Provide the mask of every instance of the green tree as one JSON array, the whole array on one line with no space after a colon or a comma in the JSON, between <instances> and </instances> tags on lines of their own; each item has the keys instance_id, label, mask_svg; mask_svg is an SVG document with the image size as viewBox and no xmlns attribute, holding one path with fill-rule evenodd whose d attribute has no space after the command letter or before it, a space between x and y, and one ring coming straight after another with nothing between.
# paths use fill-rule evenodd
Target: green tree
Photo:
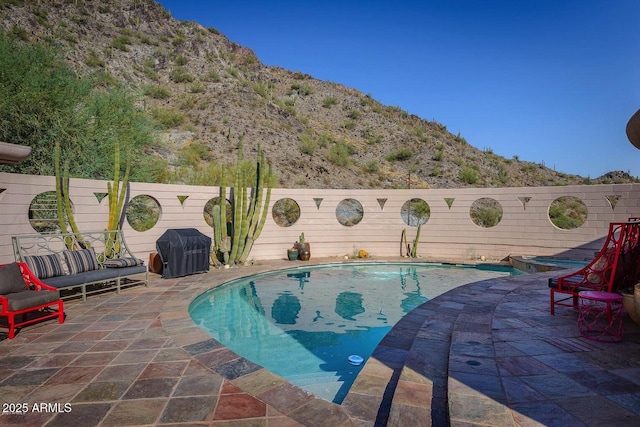
<instances>
[{"instance_id":1,"label":"green tree","mask_svg":"<svg viewBox=\"0 0 640 427\"><path fill-rule=\"evenodd\" d=\"M0 140L29 146L33 149L28 159L16 166L4 166L4 170L31 174L54 175L53 151L56 141L60 142L62 153L66 152L76 144L82 122L76 108L85 104L90 96L92 89L89 81L80 79L66 66L62 63L51 49L38 45L27 45L11 40L0 34Z\"/></svg>"},{"instance_id":2,"label":"green tree","mask_svg":"<svg viewBox=\"0 0 640 427\"><path fill-rule=\"evenodd\" d=\"M108 89L100 88L90 78L80 78L63 62L51 48L39 45L28 45L7 38L0 33L0 140L30 146L33 152L28 159L18 165L0 166L1 170L20 173L44 175L55 175L53 154L56 143L60 148L60 165L68 162L70 176L98 179L109 179L113 177L116 152L130 154L132 164L136 164L145 154L144 149L153 143L154 126L151 117L136 106L136 96L126 88L115 86ZM131 180L143 178L147 180L160 172L149 168L132 168ZM126 162L122 161L120 165L124 173ZM116 151L116 141L119 147Z\"/></svg>"}]
</instances>

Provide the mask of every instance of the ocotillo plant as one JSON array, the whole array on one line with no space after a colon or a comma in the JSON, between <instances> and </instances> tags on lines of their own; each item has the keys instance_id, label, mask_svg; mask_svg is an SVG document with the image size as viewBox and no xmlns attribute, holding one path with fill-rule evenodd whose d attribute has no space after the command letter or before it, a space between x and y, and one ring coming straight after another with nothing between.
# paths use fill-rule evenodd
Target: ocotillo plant
<instances>
[{"instance_id":1,"label":"ocotillo plant","mask_svg":"<svg viewBox=\"0 0 640 427\"><path fill-rule=\"evenodd\" d=\"M226 217L226 187L220 186L220 202L214 209L214 235L215 249L220 261L230 265L244 263L248 257L254 242L258 239L266 221L271 192L271 179L272 173L271 166L266 167L263 151L258 147L256 166L256 176L254 184L249 195L247 186L248 174L242 167L243 154L241 137L239 143L234 182L234 186L231 190L231 205L232 209L231 228L231 236L227 236Z\"/></svg>"}]
</instances>

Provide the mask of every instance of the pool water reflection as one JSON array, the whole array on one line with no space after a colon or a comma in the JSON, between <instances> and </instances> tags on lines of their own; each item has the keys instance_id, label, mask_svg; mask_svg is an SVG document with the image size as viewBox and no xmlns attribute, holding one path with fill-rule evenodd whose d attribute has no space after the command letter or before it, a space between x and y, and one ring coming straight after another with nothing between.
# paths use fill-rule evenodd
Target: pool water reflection
<instances>
[{"instance_id":1,"label":"pool water reflection","mask_svg":"<svg viewBox=\"0 0 640 427\"><path fill-rule=\"evenodd\" d=\"M319 266L264 274L234 281L200 295L190 306L190 316L200 327L231 350L316 395L340 404L364 364L357 366L350 364L348 358L355 354L366 360L381 340L401 317L427 300L466 283L517 273L511 268L475 268L434 264L385 264L368 263Z\"/></svg>"}]
</instances>

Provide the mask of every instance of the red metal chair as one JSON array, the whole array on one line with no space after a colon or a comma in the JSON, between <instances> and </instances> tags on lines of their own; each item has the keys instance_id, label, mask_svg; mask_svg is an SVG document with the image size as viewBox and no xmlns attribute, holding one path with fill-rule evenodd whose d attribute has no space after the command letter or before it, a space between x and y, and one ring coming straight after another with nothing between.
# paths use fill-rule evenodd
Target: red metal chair
<instances>
[{"instance_id":1,"label":"red metal chair","mask_svg":"<svg viewBox=\"0 0 640 427\"><path fill-rule=\"evenodd\" d=\"M592 291L615 292L626 287L631 287L637 282L640 276L640 223L634 217L627 222L610 223L607 238L601 250L588 265L577 271L549 281L550 295L550 313L554 315L556 305L576 308L578 304L578 295L580 291ZM556 293L567 295L567 297L556 300Z\"/></svg>"},{"instance_id":2,"label":"red metal chair","mask_svg":"<svg viewBox=\"0 0 640 427\"><path fill-rule=\"evenodd\" d=\"M24 262L18 262L10 264L0 265L0 317L6 317L9 331L8 338L13 339L15 335L15 329L41 321L57 317L60 324L64 322L65 317L63 303L57 289L43 283L32 273ZM22 320L16 323L16 316L22 315Z\"/></svg>"}]
</instances>

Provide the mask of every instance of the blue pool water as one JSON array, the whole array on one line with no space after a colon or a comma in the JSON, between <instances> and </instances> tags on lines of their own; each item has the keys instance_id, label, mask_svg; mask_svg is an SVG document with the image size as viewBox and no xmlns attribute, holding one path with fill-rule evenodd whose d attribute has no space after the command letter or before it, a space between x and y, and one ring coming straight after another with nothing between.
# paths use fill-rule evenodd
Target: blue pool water
<instances>
[{"instance_id":1,"label":"blue pool water","mask_svg":"<svg viewBox=\"0 0 640 427\"><path fill-rule=\"evenodd\" d=\"M330 265L291 269L239 279L206 292L195 299L189 309L193 321L215 339L245 358L281 376L290 382L326 400L341 403L364 364L356 366L349 363L348 356L359 355L366 361L379 342L402 316L424 302L458 286L481 280L520 273L511 268L495 266L472 267L435 264L420 264L361 263Z\"/></svg>"}]
</instances>

